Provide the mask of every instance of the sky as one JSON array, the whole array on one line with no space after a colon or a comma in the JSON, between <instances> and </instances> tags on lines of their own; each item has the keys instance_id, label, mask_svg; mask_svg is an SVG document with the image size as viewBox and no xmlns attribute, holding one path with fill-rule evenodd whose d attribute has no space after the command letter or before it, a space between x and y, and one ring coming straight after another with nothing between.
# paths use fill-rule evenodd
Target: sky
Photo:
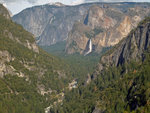
<instances>
[{"instance_id":1,"label":"sky","mask_svg":"<svg viewBox=\"0 0 150 113\"><path fill-rule=\"evenodd\" d=\"M60 2L67 5L75 5L88 2L142 2L140 1L145 2L150 2L150 0L0 0L0 4L1 3L10 10L13 15L18 13L24 9L30 7L37 5L41 5L49 3Z\"/></svg>"}]
</instances>

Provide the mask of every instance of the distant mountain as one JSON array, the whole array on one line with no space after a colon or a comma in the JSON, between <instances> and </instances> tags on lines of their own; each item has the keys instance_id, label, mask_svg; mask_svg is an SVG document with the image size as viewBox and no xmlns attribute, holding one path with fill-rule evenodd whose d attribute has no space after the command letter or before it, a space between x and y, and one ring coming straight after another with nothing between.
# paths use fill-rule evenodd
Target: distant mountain
<instances>
[{"instance_id":1,"label":"distant mountain","mask_svg":"<svg viewBox=\"0 0 150 113\"><path fill-rule=\"evenodd\" d=\"M86 50L87 43L90 37L92 40L93 48L92 52L100 53L104 47L114 46L116 44L131 31L131 29L136 27L138 22L142 20L146 16L150 15L150 7L149 9L150 4L146 3L89 3L75 6L55 5L54 4L48 5L37 6L30 8L26 9L13 17L13 21L17 22L17 23L22 25L25 29L34 34L37 38L37 43L41 46L49 46L58 42L66 40L66 53L71 54L78 52L83 55ZM79 27L81 31L78 30Z\"/></svg>"},{"instance_id":2,"label":"distant mountain","mask_svg":"<svg viewBox=\"0 0 150 113\"><path fill-rule=\"evenodd\" d=\"M17 23L22 25L24 28L30 32L31 32L37 37L38 37L37 43L42 46L48 46L56 43L67 39L68 32L71 30L73 25L75 21L79 21L84 15L87 10L87 7L89 6L58 6L53 4L51 5L48 4L43 6L38 6L24 10L24 11L18 14L13 17L13 21L17 22Z\"/></svg>"},{"instance_id":3,"label":"distant mountain","mask_svg":"<svg viewBox=\"0 0 150 113\"><path fill-rule=\"evenodd\" d=\"M69 67L63 61L52 56L48 54L38 47L35 42L35 39L32 34L24 30L20 25L13 23L10 18L9 13L3 5L0 5L0 101L0 112L3 113L38 113L36 112L44 113L44 109L58 99L55 96L61 92L63 88L65 88L68 84L69 80L71 80L71 74L69 71Z\"/></svg>"},{"instance_id":4,"label":"distant mountain","mask_svg":"<svg viewBox=\"0 0 150 113\"><path fill-rule=\"evenodd\" d=\"M85 54L84 53L88 44L88 42L91 38L92 42L92 48L94 52L101 53L103 49L103 48L110 47L114 46L115 45L121 40L128 35L128 34L132 29L136 27L139 22L146 16L150 14L150 9L147 5L147 7L143 7L141 3L141 5L137 5L127 8L123 10L117 8L117 3L115 8L109 5L111 4L105 5L103 7L96 4L90 7L84 19L84 21L80 22L79 21L77 25L75 22L74 26L68 36L66 48L66 52L69 54L72 54L78 52L81 54ZM122 4L118 4L122 6L124 5Z\"/></svg>"},{"instance_id":5,"label":"distant mountain","mask_svg":"<svg viewBox=\"0 0 150 113\"><path fill-rule=\"evenodd\" d=\"M137 28L133 29L126 38L122 39L115 47L102 56L96 69L92 76L88 78L86 85L81 85L76 89L66 94L65 98L63 102L63 105L57 106L50 111L56 111L61 112L63 111L71 113L84 113L82 112L89 113L128 113L132 112L139 113L143 112L144 113L150 113L150 80L149 76L150 70L150 17L149 17L139 23Z\"/></svg>"}]
</instances>

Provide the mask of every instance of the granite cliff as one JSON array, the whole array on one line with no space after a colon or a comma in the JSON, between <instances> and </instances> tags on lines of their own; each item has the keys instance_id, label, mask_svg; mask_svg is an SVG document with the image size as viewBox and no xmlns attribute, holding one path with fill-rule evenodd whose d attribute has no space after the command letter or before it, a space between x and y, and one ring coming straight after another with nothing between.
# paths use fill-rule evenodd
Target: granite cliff
<instances>
[{"instance_id":1,"label":"granite cliff","mask_svg":"<svg viewBox=\"0 0 150 113\"><path fill-rule=\"evenodd\" d=\"M135 28L140 21L150 14L150 9L148 3L90 3L88 4L83 4L75 6L71 6L50 4L39 6L34 7L26 9L13 17L13 21L17 22L17 23L22 25L25 29L34 34L37 38L37 43L41 46L49 46L58 42L66 41L66 53L71 54L76 53L85 54L86 48L89 38L91 38L93 47L92 46L94 52L100 53L103 48L113 46L116 44L131 31L131 29ZM78 28L82 29L81 32Z\"/></svg>"},{"instance_id":2,"label":"granite cliff","mask_svg":"<svg viewBox=\"0 0 150 113\"><path fill-rule=\"evenodd\" d=\"M100 72L109 67L113 67L113 66L117 67L126 63L130 63L132 61L138 62L140 61L144 61L145 57L144 55L145 51L149 49L150 43L150 22L148 17L147 19L146 19L140 23L136 29L133 29L127 37L128 38L125 38L115 46L114 47L114 48L109 51L101 58L100 62L97 67L98 68L98 72ZM96 72L97 74L97 71Z\"/></svg>"},{"instance_id":3,"label":"granite cliff","mask_svg":"<svg viewBox=\"0 0 150 113\"><path fill-rule=\"evenodd\" d=\"M42 46L48 46L56 43L67 39L67 35L70 30L71 30L73 25L75 21L78 21L82 19L86 11L88 6L72 6L58 5L60 6L53 4L47 4L47 5L32 7L34 8L29 8L16 15L13 17L13 21L17 22L17 23L22 25L25 29L34 34L37 39L37 43Z\"/></svg>"},{"instance_id":4,"label":"granite cliff","mask_svg":"<svg viewBox=\"0 0 150 113\"><path fill-rule=\"evenodd\" d=\"M130 8L125 12L122 11L115 8L103 6L104 7L101 7L97 5L94 5L90 7L86 16L85 17L83 22L78 23L78 28L82 29L81 33L78 29L72 29L68 36L66 48L66 52L69 54L72 54L78 52L81 54L84 54L84 52L88 43L87 43L90 38L92 41L93 50L91 50L98 53L102 52L103 48L110 47L114 46L115 45L120 42L123 38L127 36L130 31L137 26L137 25L143 18L149 14L150 14L150 8L135 7L130 9ZM132 9L133 11L131 12L130 10ZM84 29L84 33L83 31ZM83 42L84 40L84 44Z\"/></svg>"}]
</instances>

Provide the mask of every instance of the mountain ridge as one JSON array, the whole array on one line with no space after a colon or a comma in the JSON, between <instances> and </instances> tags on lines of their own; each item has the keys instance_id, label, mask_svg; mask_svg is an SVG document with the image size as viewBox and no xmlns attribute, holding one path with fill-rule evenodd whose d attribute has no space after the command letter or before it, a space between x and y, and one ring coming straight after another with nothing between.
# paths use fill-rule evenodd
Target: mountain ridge
<instances>
[{"instance_id":1,"label":"mountain ridge","mask_svg":"<svg viewBox=\"0 0 150 113\"><path fill-rule=\"evenodd\" d=\"M25 10L22 12L18 14L13 17L13 21L23 25L25 29L31 32L36 36L38 41L36 42L41 46L49 46L58 42L64 41L67 40L71 40L68 38L71 38L69 34L73 27L76 22L77 21L81 23L84 23L84 21L89 9L90 8L94 5L99 6L97 7L102 7L103 10L108 8L109 9L113 9L108 11L107 10L108 15L103 18L109 20L111 23L122 19L119 18L122 16L113 16L112 14L110 19L110 13L112 13L112 12L116 15L118 14L135 15L138 10L138 7L142 9L140 13L139 14L143 15L142 17L140 16L136 18L137 23L134 23L134 27L141 19L143 19L145 14L146 15L147 15L149 10L148 9L149 4L143 3L126 3L128 4L122 3L89 3L87 4L83 4L75 6L55 7L50 6L46 5L35 7ZM94 40L94 46L96 46L92 48L98 48L93 51L100 52L102 49L102 45L100 40L97 40L101 38L98 38ZM81 46L74 47L80 50L78 51L72 49L74 48L67 48L69 44L71 44L71 42L66 45L66 50L70 51L67 53L74 53L76 52L83 53L82 48L79 47ZM129 9L133 9L132 11L128 11ZM98 37L102 37L106 34L102 34L104 35ZM90 22L94 25L93 21ZM29 16L27 16L27 13L29 13ZM100 20L104 20L101 17ZM108 32L112 32L110 29ZM124 36L126 36L124 34L120 34ZM106 21L107 26L109 25ZM101 43L96 43L98 41ZM127 13L131 13L131 14L127 14ZM46 18L44 18L45 16L46 14ZM85 45L86 41L85 43L82 45ZM91 17L89 18L92 18L92 14ZM119 27L118 30L120 30ZM92 29L91 32L93 32ZM36 13L39 12L41 13ZM128 33L125 34L127 35ZM115 38L115 33L114 36ZM107 45L109 44L104 44Z\"/></svg>"},{"instance_id":2,"label":"mountain ridge","mask_svg":"<svg viewBox=\"0 0 150 113\"><path fill-rule=\"evenodd\" d=\"M132 30L128 36L128 37L123 40L117 45L113 48L117 48L117 50L115 51L108 51L106 56L102 56L101 61L99 64L99 70L103 70L102 65L105 65L103 64L110 66L115 66L119 67L118 66L128 62L134 59L136 61L138 61L140 59L142 61L144 60L143 51L144 51L148 48L149 44L149 26L150 22L145 23L147 22L144 21L148 21L150 20L149 17L147 18L140 23L137 28ZM143 41L144 40L146 41Z\"/></svg>"}]
</instances>

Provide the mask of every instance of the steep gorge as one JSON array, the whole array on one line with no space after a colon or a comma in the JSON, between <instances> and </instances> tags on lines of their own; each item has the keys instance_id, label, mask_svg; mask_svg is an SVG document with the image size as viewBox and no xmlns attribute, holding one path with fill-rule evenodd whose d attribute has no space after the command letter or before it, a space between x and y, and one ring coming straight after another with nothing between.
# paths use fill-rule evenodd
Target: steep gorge
<instances>
[{"instance_id":1,"label":"steep gorge","mask_svg":"<svg viewBox=\"0 0 150 113\"><path fill-rule=\"evenodd\" d=\"M11 94L19 100L17 106L22 107L24 111L29 112L32 108L32 112L40 111L42 112L44 108L54 103L59 98L56 98L62 90L64 98L60 100L63 104L54 104L54 106L51 110L51 112L66 112L84 113L124 112L149 112L150 92L149 78L150 60L149 50L150 42L150 21L149 17L139 24L137 23L149 13L149 7L136 7L127 9L127 12L123 10L118 10L113 7L92 5L90 8L80 21L75 23L67 38L66 52L72 54L77 52L81 54L88 54L92 52L100 52L103 47L115 46L113 48L101 57L101 59L92 75L88 75L88 80L83 83L78 83L78 88L70 91L64 89L70 80L70 74L68 66L56 58L44 52L39 48L35 44L34 38L31 34L24 37L20 38L22 34L20 36L13 34L12 36L10 32L12 29L5 31L5 29L1 29L2 36L1 39L4 43L0 44L1 49L6 51L0 52L0 60L2 61L0 73L2 78L0 81L2 85L5 89L1 88L1 90L4 95ZM10 111L15 109L8 103L1 103L4 110L7 106L11 107ZM26 101L28 106L26 109L23 105ZM122 15L120 16L109 15L113 12L117 15ZM18 27L17 31L22 32L22 28ZM6 28L14 24L11 21ZM9 98L8 102L16 103ZM138 26L137 28L131 31L130 30ZM51 42L55 42L55 37ZM28 101L33 98L33 102ZM54 17L49 23L53 22ZM58 6L54 6L53 8L58 8ZM47 44L49 45L49 40L47 40ZM56 32L58 30L51 30ZM24 87L17 87L22 85ZM40 103L36 105L33 103ZM99 14L99 17L95 16ZM5 25L1 25L5 28ZM15 27L19 25L15 25Z\"/></svg>"}]
</instances>

